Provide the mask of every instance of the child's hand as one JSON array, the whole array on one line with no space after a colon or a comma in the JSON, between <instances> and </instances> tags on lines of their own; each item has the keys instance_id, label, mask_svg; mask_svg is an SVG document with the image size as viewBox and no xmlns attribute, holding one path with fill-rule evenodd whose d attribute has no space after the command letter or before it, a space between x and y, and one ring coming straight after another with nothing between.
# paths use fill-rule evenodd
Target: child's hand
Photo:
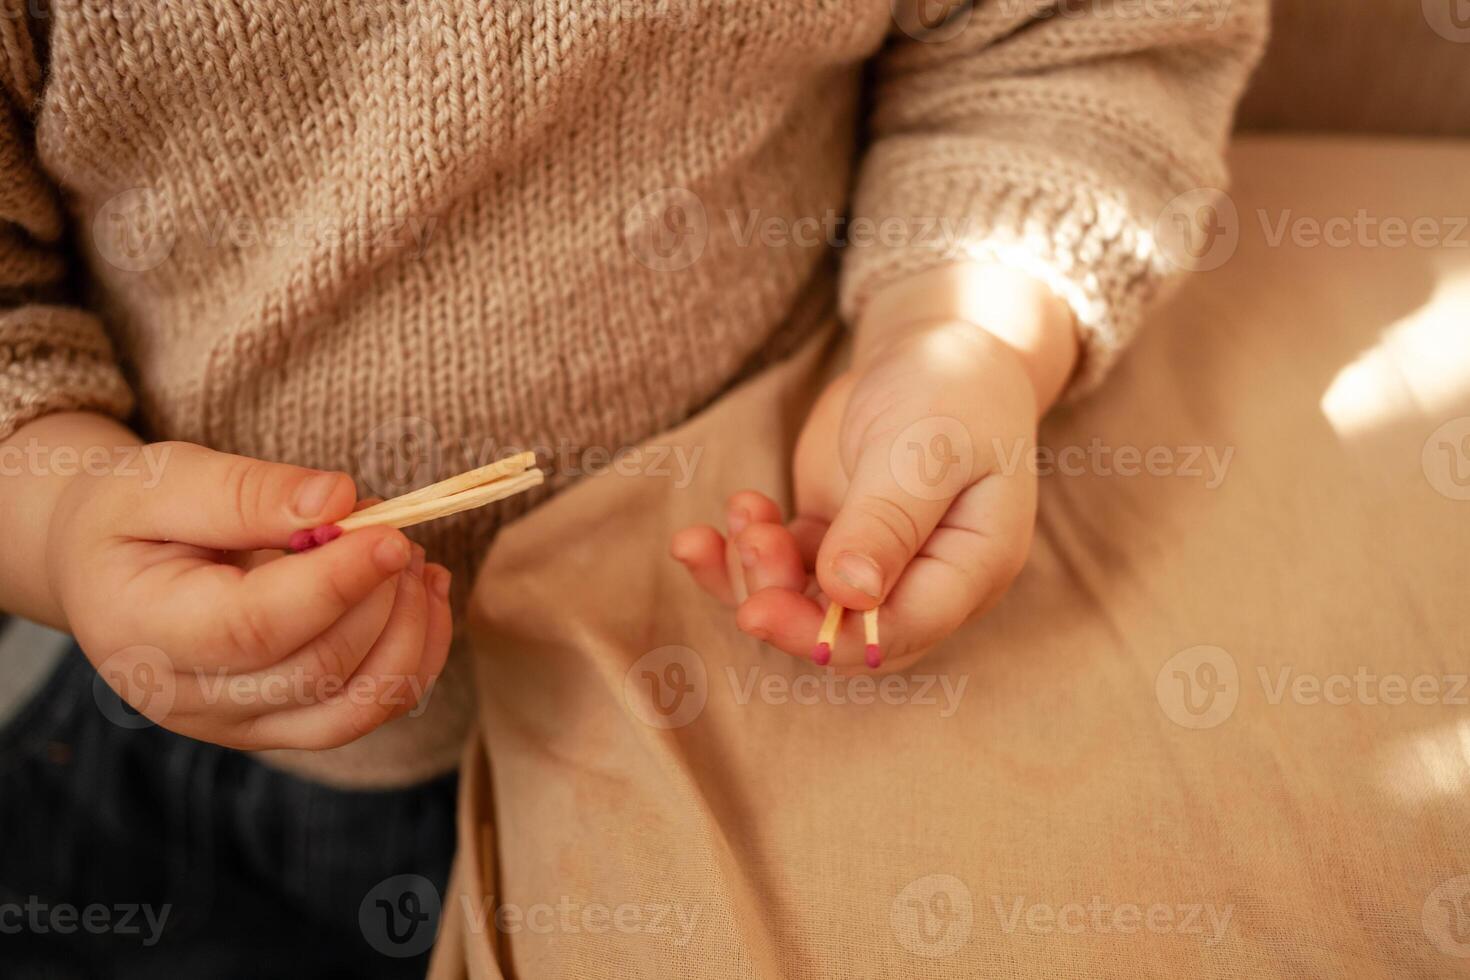
<instances>
[{"instance_id":1,"label":"child's hand","mask_svg":"<svg viewBox=\"0 0 1470 980\"><path fill-rule=\"evenodd\" d=\"M672 551L708 593L735 607L738 628L795 656L810 656L824 614L810 586L851 610L879 606L887 667L902 668L1002 596L1027 559L1038 493L1032 460L1038 417L1059 393L1077 355L1069 311L1037 283L993 268L980 273L948 271L910 285L919 294L891 293L865 317L852 368L824 391L800 437L794 458L795 514L786 524L775 502L753 489L734 494L728 502L727 529L739 561L726 562L726 537L710 526L686 528L675 536ZM861 617L848 616L832 659L839 667L863 664ZM966 311L968 320L923 316L948 289L962 294L952 305L946 298L937 307Z\"/></svg>"},{"instance_id":2,"label":"child's hand","mask_svg":"<svg viewBox=\"0 0 1470 980\"><path fill-rule=\"evenodd\" d=\"M343 744L412 709L445 663L451 636L448 569L424 563L424 552L394 528L362 529L308 553L286 557L256 549L277 549L295 530L341 519L354 509L355 493L350 477L223 454L185 443L145 447L164 459L156 487L140 476L78 475L57 499L44 548L51 589L84 651L123 698L166 728L195 738L238 748L326 748Z\"/></svg>"}]
</instances>

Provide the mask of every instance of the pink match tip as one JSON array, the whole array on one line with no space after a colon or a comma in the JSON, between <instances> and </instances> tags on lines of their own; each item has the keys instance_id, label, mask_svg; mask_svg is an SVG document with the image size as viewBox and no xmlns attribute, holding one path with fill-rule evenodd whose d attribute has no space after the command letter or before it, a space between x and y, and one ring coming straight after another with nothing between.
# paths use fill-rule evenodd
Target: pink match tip
<instances>
[{"instance_id":1,"label":"pink match tip","mask_svg":"<svg viewBox=\"0 0 1470 980\"><path fill-rule=\"evenodd\" d=\"M879 644L868 644L865 648L865 657L868 667L876 669L883 663L883 656Z\"/></svg>"},{"instance_id":2,"label":"pink match tip","mask_svg":"<svg viewBox=\"0 0 1470 980\"><path fill-rule=\"evenodd\" d=\"M831 656L831 648L829 643L819 643L814 648L812 654L812 659L815 664L819 666L825 666L830 662Z\"/></svg>"},{"instance_id":3,"label":"pink match tip","mask_svg":"<svg viewBox=\"0 0 1470 980\"><path fill-rule=\"evenodd\" d=\"M318 527L312 531L312 537L314 542L318 545L324 545L336 539L341 536L343 532L341 528L333 524L334 525L325 525Z\"/></svg>"},{"instance_id":4,"label":"pink match tip","mask_svg":"<svg viewBox=\"0 0 1470 980\"><path fill-rule=\"evenodd\" d=\"M312 529L302 529L292 533L289 539L288 546L289 550L296 552L306 551L316 546Z\"/></svg>"}]
</instances>

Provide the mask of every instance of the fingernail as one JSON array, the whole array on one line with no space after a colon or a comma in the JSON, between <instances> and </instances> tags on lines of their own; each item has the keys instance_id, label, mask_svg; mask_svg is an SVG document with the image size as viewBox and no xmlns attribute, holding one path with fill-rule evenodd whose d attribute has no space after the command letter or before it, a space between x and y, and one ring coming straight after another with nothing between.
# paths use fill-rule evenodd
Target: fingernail
<instances>
[{"instance_id":1,"label":"fingernail","mask_svg":"<svg viewBox=\"0 0 1470 980\"><path fill-rule=\"evenodd\" d=\"M338 482L338 475L326 473L312 477L302 484L298 490L295 503L297 515L303 519L310 520L320 515L324 509Z\"/></svg>"},{"instance_id":2,"label":"fingernail","mask_svg":"<svg viewBox=\"0 0 1470 980\"><path fill-rule=\"evenodd\" d=\"M754 568L759 559L759 553L755 548L748 546L739 546L738 551L741 563L746 568Z\"/></svg>"},{"instance_id":3,"label":"fingernail","mask_svg":"<svg viewBox=\"0 0 1470 980\"><path fill-rule=\"evenodd\" d=\"M375 548L373 554L373 559L382 571L390 573L400 571L410 561L410 549L407 541L399 535L383 539Z\"/></svg>"},{"instance_id":4,"label":"fingernail","mask_svg":"<svg viewBox=\"0 0 1470 980\"><path fill-rule=\"evenodd\" d=\"M442 568L435 571L432 587L433 592L441 599L447 599L449 595L452 576L447 570Z\"/></svg>"},{"instance_id":5,"label":"fingernail","mask_svg":"<svg viewBox=\"0 0 1470 980\"><path fill-rule=\"evenodd\" d=\"M727 521L728 529L731 535L738 534L746 528L750 522L750 516L748 511L743 508L732 508L727 517Z\"/></svg>"},{"instance_id":6,"label":"fingernail","mask_svg":"<svg viewBox=\"0 0 1470 980\"><path fill-rule=\"evenodd\" d=\"M840 555L834 562L833 569L838 579L845 584L874 599L881 598L883 579L881 570L871 558L855 553L847 552Z\"/></svg>"}]
</instances>

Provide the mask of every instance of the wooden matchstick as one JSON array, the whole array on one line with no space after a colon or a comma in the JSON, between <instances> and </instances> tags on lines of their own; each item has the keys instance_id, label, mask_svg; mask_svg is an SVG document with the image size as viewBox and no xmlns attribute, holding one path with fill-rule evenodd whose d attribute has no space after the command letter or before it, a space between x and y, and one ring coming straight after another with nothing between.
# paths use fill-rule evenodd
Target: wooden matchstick
<instances>
[{"instance_id":1,"label":"wooden matchstick","mask_svg":"<svg viewBox=\"0 0 1470 980\"><path fill-rule=\"evenodd\" d=\"M878 615L878 607L864 611L863 617L865 636L865 657L868 667L875 669L881 666L883 660L879 638Z\"/></svg>"},{"instance_id":2,"label":"wooden matchstick","mask_svg":"<svg viewBox=\"0 0 1470 980\"><path fill-rule=\"evenodd\" d=\"M358 511L337 523L293 532L288 546L292 551L301 552L323 545L349 531L375 526L407 527L487 505L525 491L544 483L545 475L541 470L528 468L534 461L534 454L524 453Z\"/></svg>"},{"instance_id":3,"label":"wooden matchstick","mask_svg":"<svg viewBox=\"0 0 1470 980\"><path fill-rule=\"evenodd\" d=\"M535 464L535 453L525 452L487 465L379 503L354 513L353 518L387 509L415 504L428 500L437 500L466 490L473 489L503 478L529 470Z\"/></svg>"},{"instance_id":4,"label":"wooden matchstick","mask_svg":"<svg viewBox=\"0 0 1470 980\"><path fill-rule=\"evenodd\" d=\"M335 524L344 532L374 526L408 527L486 505L532 488L544 482L544 474L538 469L528 471L513 477L466 489L438 498L423 498L403 504L397 499L384 503L392 506L379 505L353 514Z\"/></svg>"},{"instance_id":5,"label":"wooden matchstick","mask_svg":"<svg viewBox=\"0 0 1470 980\"><path fill-rule=\"evenodd\" d=\"M830 601L818 638L818 642L813 650L812 656L813 662L819 666L826 666L830 661L837 634L841 625L844 609L834 601Z\"/></svg>"}]
</instances>

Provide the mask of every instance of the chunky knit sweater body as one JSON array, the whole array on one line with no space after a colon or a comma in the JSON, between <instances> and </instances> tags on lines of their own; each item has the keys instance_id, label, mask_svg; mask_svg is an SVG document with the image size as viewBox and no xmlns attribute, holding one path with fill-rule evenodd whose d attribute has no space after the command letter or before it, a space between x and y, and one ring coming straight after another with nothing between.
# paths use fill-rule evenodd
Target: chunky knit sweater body
<instances>
[{"instance_id":1,"label":"chunky knit sweater body","mask_svg":"<svg viewBox=\"0 0 1470 980\"><path fill-rule=\"evenodd\" d=\"M675 424L716 396L765 351L813 326L835 303L850 322L885 282L966 255L1017 263L1050 281L1075 309L1086 352L1079 385L1096 381L1136 327L1143 306L1179 264L1155 232L1169 202L1197 188L1223 186L1221 154L1235 103L1266 32L1265 0L1121 0L948 3L931 0L289 0L0 0L0 439L43 412L88 408L131 420L147 438L186 440L249 456L353 472L365 492L387 496L524 447L542 450L565 483L589 449L599 457ZM298 764L338 781L399 781L452 765L463 719L448 696L421 718L395 723L357 746ZM415 534L464 586L498 525L534 499L435 523Z\"/></svg>"}]
</instances>

